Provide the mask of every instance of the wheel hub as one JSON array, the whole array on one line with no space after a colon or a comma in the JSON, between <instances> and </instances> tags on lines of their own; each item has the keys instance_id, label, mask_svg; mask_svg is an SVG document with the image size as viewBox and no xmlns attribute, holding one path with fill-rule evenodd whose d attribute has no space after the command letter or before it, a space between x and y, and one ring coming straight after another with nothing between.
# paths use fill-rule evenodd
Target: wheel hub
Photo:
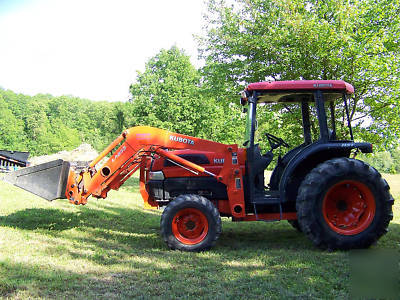
<instances>
[{"instance_id":1,"label":"wheel hub","mask_svg":"<svg viewBox=\"0 0 400 300\"><path fill-rule=\"evenodd\" d=\"M199 243L204 240L207 235L208 231L208 221L206 217L200 210L193 208L186 208L177 212L173 219L172 224L172 231L176 239L185 244L192 245Z\"/></svg>"},{"instance_id":2,"label":"wheel hub","mask_svg":"<svg viewBox=\"0 0 400 300\"><path fill-rule=\"evenodd\" d=\"M347 204L345 200L339 200L337 203L337 209L340 211L346 211L347 209Z\"/></svg>"},{"instance_id":3,"label":"wheel hub","mask_svg":"<svg viewBox=\"0 0 400 300\"><path fill-rule=\"evenodd\" d=\"M369 188L364 184L358 181L352 180L340 182L331 187L326 194L323 200L323 215L325 220L331 229L340 234L347 235L352 235L360 233L368 227L374 218L375 212L375 200L373 195Z\"/></svg>"},{"instance_id":4,"label":"wheel hub","mask_svg":"<svg viewBox=\"0 0 400 300\"><path fill-rule=\"evenodd\" d=\"M193 230L195 228L196 224L196 223L191 220L190 220L184 225L186 225L186 229L189 230Z\"/></svg>"}]
</instances>

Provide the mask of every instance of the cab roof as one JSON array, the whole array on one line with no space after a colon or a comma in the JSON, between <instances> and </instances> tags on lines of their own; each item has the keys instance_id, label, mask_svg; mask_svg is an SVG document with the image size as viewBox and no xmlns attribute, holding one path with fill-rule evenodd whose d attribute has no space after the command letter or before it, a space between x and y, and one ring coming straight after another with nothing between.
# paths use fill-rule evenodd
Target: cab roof
<instances>
[{"instance_id":1,"label":"cab roof","mask_svg":"<svg viewBox=\"0 0 400 300\"><path fill-rule=\"evenodd\" d=\"M291 102L312 101L314 93L317 89L323 92L325 101L333 101L343 95L341 94L350 94L354 93L354 87L342 80L298 80L296 81L278 81L250 83L245 90L250 92L254 91L258 91L258 102Z\"/></svg>"}]
</instances>

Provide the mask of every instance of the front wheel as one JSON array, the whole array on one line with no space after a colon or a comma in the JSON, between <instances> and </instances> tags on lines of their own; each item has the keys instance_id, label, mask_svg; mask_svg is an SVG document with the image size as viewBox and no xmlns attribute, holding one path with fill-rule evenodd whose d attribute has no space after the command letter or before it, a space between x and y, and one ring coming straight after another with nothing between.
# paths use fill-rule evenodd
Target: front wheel
<instances>
[{"instance_id":1,"label":"front wheel","mask_svg":"<svg viewBox=\"0 0 400 300\"><path fill-rule=\"evenodd\" d=\"M389 192L389 187L387 183L375 169L358 160L346 158L338 158L324 162L311 171L306 177L300 186L296 204L298 220L300 227L313 243L321 248L330 249L342 249L365 248L370 246L386 233L390 221L393 217L392 211L393 199Z\"/></svg>"},{"instance_id":2,"label":"front wheel","mask_svg":"<svg viewBox=\"0 0 400 300\"><path fill-rule=\"evenodd\" d=\"M207 199L201 196L190 194L185 195L181 195L168 204L163 213L161 219L161 234L168 247L172 249L176 249L184 251L202 251L207 250L214 246L221 232L221 221L219 213L215 206Z\"/></svg>"}]
</instances>

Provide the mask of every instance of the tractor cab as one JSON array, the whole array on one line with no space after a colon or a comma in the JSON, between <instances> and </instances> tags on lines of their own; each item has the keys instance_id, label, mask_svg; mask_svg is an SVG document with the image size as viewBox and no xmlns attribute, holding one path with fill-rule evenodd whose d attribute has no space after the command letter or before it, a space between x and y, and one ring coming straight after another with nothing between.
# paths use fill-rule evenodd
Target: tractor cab
<instances>
[{"instance_id":1,"label":"tractor cab","mask_svg":"<svg viewBox=\"0 0 400 300\"><path fill-rule=\"evenodd\" d=\"M367 153L372 152L372 145L368 143L355 143L349 117L348 96L355 92L353 86L341 80L303 80L299 81L284 81L262 82L249 84L241 96L241 102L247 114L245 140L243 146L246 147L248 184L246 194L252 207L247 208L257 211L271 211L271 205L275 205L280 212L294 210L299 187L305 176L319 164L327 160L339 157L349 157L351 152L355 150ZM265 134L270 146L270 150L262 155L259 145L255 143L255 134L257 127L256 114L258 105L277 104L285 105L297 103L301 111L301 114L304 142L286 153L283 157L279 156L268 185L264 185L264 171L273 160L273 151L281 146L289 148L288 144L281 138L269 133ZM337 140L335 117L335 101L343 101L347 119L347 124L350 138L346 140ZM310 107L313 103L319 129L319 138L312 140L310 116ZM328 113L331 121L328 125Z\"/></svg>"}]
</instances>

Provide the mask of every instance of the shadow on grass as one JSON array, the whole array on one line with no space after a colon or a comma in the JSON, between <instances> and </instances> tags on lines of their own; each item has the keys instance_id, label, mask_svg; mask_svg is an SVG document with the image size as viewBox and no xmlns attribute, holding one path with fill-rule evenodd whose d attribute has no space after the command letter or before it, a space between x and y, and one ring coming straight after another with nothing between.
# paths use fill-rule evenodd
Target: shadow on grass
<instances>
[{"instance_id":1,"label":"shadow on grass","mask_svg":"<svg viewBox=\"0 0 400 300\"><path fill-rule=\"evenodd\" d=\"M63 264L57 270L50 265L23 263L8 261L0 261L0 296L16 297L87 298L167 297L238 298L310 298L323 296L329 298L346 298L348 279L347 255L342 252L330 253L317 250L307 239L284 222L276 223L239 223L223 222L223 231L216 247L208 253L187 253L168 250L159 236L160 215L139 209L129 209L111 206L112 207L81 207L77 214L59 209L26 209L0 218L0 226L22 229L69 241L74 246L50 245L45 248L43 255L55 258L67 255L70 263L88 261L101 267L101 271L76 272L64 270ZM379 247L389 248L397 247L400 240L400 225L392 222L389 233L379 241Z\"/></svg>"},{"instance_id":2,"label":"shadow on grass","mask_svg":"<svg viewBox=\"0 0 400 300\"><path fill-rule=\"evenodd\" d=\"M299 256L281 259L282 253L273 253L257 261L248 262L247 260L256 258L260 254L252 253L241 253L242 257L224 253L209 256L193 253L183 253L176 251L153 250L140 253L133 252L140 255L140 260L127 260L124 264L128 267L121 271L85 272L63 270L50 265L36 265L29 263L17 263L9 261L0 262L0 296L14 298L47 297L54 298L105 299L138 297L142 298L155 297L179 298L198 297L211 299L220 298L290 298L294 297L309 298L323 295L329 298L346 295L346 268L343 260L337 265L332 277L329 270L325 272L321 267L321 260L306 259ZM331 258L332 266L335 261Z\"/></svg>"},{"instance_id":3,"label":"shadow on grass","mask_svg":"<svg viewBox=\"0 0 400 300\"><path fill-rule=\"evenodd\" d=\"M25 230L44 231L47 235L56 236L63 231L75 228L80 231L87 232L86 236L81 238L82 242L93 243L114 249L121 243L137 249L141 249L149 247L159 249L166 249L159 235L160 216L158 214L140 209L129 209L117 207L109 207L98 209L91 207L81 207L80 212L70 212L60 209L54 209L34 208L18 211L7 216L0 216L0 226L16 228ZM217 248L233 250L247 249L286 249L309 250L315 249L305 236L287 225L285 221L271 223L245 222L239 224L224 220L222 233L217 243ZM398 247L400 239L400 224L390 223L389 233L380 240L386 249Z\"/></svg>"},{"instance_id":4,"label":"shadow on grass","mask_svg":"<svg viewBox=\"0 0 400 300\"><path fill-rule=\"evenodd\" d=\"M54 209L34 208L18 211L7 216L0 216L0 226L11 227L26 230L38 230L36 231L46 230L46 234L55 235L59 232L74 228L82 231L87 230L103 232L110 232L110 234L127 233L147 233L156 229L158 230L159 222L159 216L151 212L147 212L143 210L112 207L103 208L99 209L86 207L81 207L78 212L70 212L60 209Z\"/></svg>"},{"instance_id":5,"label":"shadow on grass","mask_svg":"<svg viewBox=\"0 0 400 300\"><path fill-rule=\"evenodd\" d=\"M22 232L11 230L7 236L12 239L13 246L4 251L0 248L0 297L21 298L57 298L100 299L127 298L179 298L238 299L293 298L308 299L317 298L348 299L349 270L347 253L338 251L333 253L317 250L303 234L298 233L285 222L267 223L255 222L233 223L224 219L222 234L214 249L205 253L188 253L169 250L159 236L159 214L138 209L119 206L118 202L105 204L100 203L79 208L77 212L72 212L68 209L36 208L22 210L0 217L0 231L15 228ZM392 223L388 234L378 241L377 249L399 248L400 238L400 224ZM134 193L139 189L138 181L129 179L122 188ZM15 241L12 236L15 232L17 236ZM31 243L31 239L37 239L36 243ZM18 250L24 253L14 255Z\"/></svg>"},{"instance_id":6,"label":"shadow on grass","mask_svg":"<svg viewBox=\"0 0 400 300\"><path fill-rule=\"evenodd\" d=\"M48 235L57 236L61 232L74 228L78 230L88 232L92 240L86 242L94 242L99 241L105 246L110 241L141 248L143 244L149 246L146 240L155 238L162 240L159 236L160 215L140 209L130 209L115 207L110 207L98 209L91 207L81 207L79 212L70 212L60 209L54 209L34 208L18 211L7 216L0 216L0 226L11 227L26 230L43 231ZM263 249L273 248L277 249L282 248L287 249L294 248L300 249L313 247L305 242L305 237L289 226L283 226L276 224L257 224L253 222L245 224L234 223L224 220L223 225L223 231L217 244L221 248L237 249L261 247ZM165 244L161 243L163 249ZM154 245L154 240L150 244ZM160 243L156 243L159 248Z\"/></svg>"},{"instance_id":7,"label":"shadow on grass","mask_svg":"<svg viewBox=\"0 0 400 300\"><path fill-rule=\"evenodd\" d=\"M283 285L276 284L275 274L256 275L265 269L262 265L249 267L226 265L222 259L216 258L212 259L195 257L193 263L182 263L182 255L176 252L168 253L164 258L165 252L153 253L152 259L170 261L170 268L136 262L129 271L112 272L100 274L81 274L76 272L57 269L47 266L39 266L26 263L0 262L0 277L6 277L6 280L0 280L0 296L15 298L29 298L33 297L46 298L109 299L140 297L140 298L157 297L177 298L198 297L211 299L220 298L242 298L262 296L267 297L275 297L309 296L319 294L314 292L296 290L292 291ZM293 273L284 279L288 280L297 277L296 282L313 290L306 278L297 275L295 268L288 270ZM310 284L317 286L321 284L322 279ZM184 260L187 261L194 257L184 256ZM228 275L235 274L234 278Z\"/></svg>"},{"instance_id":8,"label":"shadow on grass","mask_svg":"<svg viewBox=\"0 0 400 300\"><path fill-rule=\"evenodd\" d=\"M27 209L13 213L7 216L0 216L0 226L4 226L11 227L28 230L35 230L42 229L53 230L57 231L69 229L78 226L80 221L80 216L75 213L71 213L63 211L58 209L53 209L34 208L30 209Z\"/></svg>"}]
</instances>

